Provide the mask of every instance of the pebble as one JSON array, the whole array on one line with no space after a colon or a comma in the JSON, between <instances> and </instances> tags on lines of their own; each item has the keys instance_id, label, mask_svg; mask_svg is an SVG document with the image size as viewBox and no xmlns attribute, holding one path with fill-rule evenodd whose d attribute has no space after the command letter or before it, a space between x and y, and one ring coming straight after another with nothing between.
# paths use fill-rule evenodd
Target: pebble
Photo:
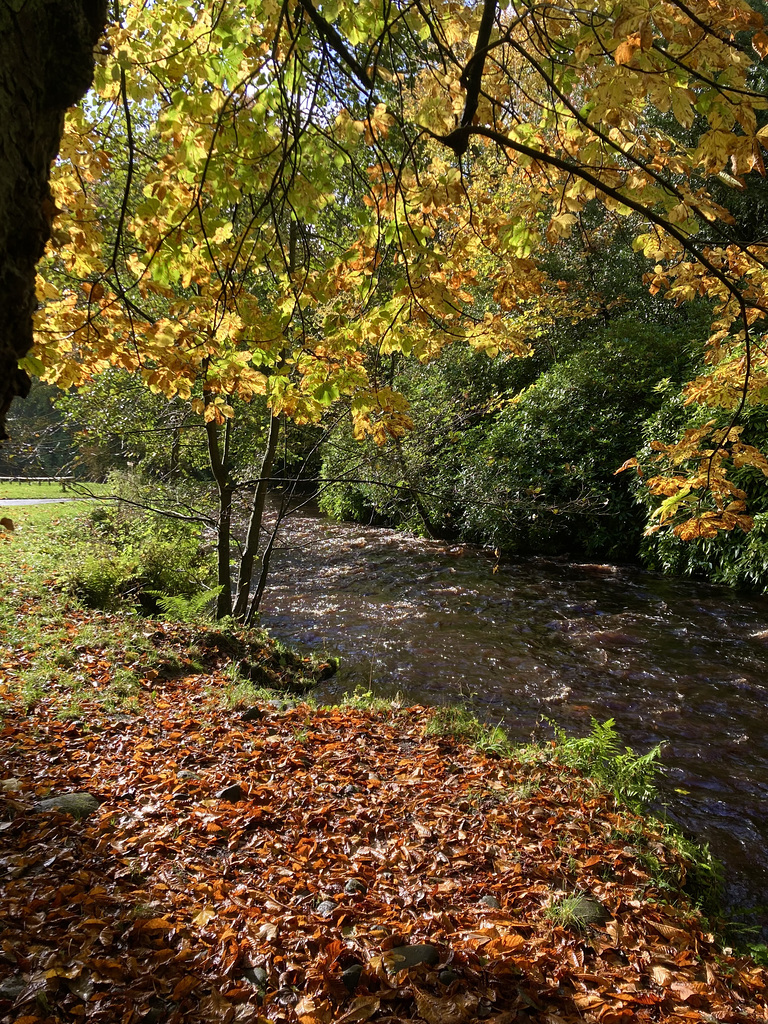
<instances>
[{"instance_id":1,"label":"pebble","mask_svg":"<svg viewBox=\"0 0 768 1024\"><path fill-rule=\"evenodd\" d=\"M349 895L360 894L365 894L367 891L367 887L361 880L354 878L347 881L344 887L344 892Z\"/></svg>"},{"instance_id":2,"label":"pebble","mask_svg":"<svg viewBox=\"0 0 768 1024\"><path fill-rule=\"evenodd\" d=\"M354 964L342 972L342 981L349 992L354 992L359 983L363 968L361 964Z\"/></svg>"},{"instance_id":3,"label":"pebble","mask_svg":"<svg viewBox=\"0 0 768 1024\"><path fill-rule=\"evenodd\" d=\"M252 967L244 970L243 975L248 981L261 988L266 988L268 979L267 971L262 967Z\"/></svg>"}]
</instances>

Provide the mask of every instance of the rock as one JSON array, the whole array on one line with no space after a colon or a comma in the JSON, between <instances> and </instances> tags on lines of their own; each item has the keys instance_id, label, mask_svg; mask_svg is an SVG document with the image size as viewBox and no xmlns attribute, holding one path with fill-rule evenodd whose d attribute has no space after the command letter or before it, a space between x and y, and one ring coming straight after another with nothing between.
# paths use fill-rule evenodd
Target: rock
<instances>
[{"instance_id":1,"label":"rock","mask_svg":"<svg viewBox=\"0 0 768 1024\"><path fill-rule=\"evenodd\" d=\"M362 964L354 964L342 972L342 982L350 993L355 991L360 981L363 969Z\"/></svg>"},{"instance_id":2,"label":"rock","mask_svg":"<svg viewBox=\"0 0 768 1024\"><path fill-rule=\"evenodd\" d=\"M337 673L339 666L338 659L332 658L315 666L314 668L315 682L321 682L327 680Z\"/></svg>"},{"instance_id":3,"label":"rock","mask_svg":"<svg viewBox=\"0 0 768 1024\"><path fill-rule=\"evenodd\" d=\"M501 904L494 896L490 894L482 897L481 902L487 906L492 909L501 909Z\"/></svg>"},{"instance_id":4,"label":"rock","mask_svg":"<svg viewBox=\"0 0 768 1024\"><path fill-rule=\"evenodd\" d=\"M394 947L384 953L383 958L388 969L393 972L409 969L421 963L434 964L440 960L440 954L436 947L428 944L414 944L412 945Z\"/></svg>"},{"instance_id":5,"label":"rock","mask_svg":"<svg viewBox=\"0 0 768 1024\"><path fill-rule=\"evenodd\" d=\"M243 975L247 980L261 989L265 989L267 985L268 977L266 970L261 967L252 967L244 970Z\"/></svg>"},{"instance_id":6,"label":"rock","mask_svg":"<svg viewBox=\"0 0 768 1024\"><path fill-rule=\"evenodd\" d=\"M240 721L249 722L261 720L264 717L265 713L261 707L254 706L245 710L240 717Z\"/></svg>"},{"instance_id":7,"label":"rock","mask_svg":"<svg viewBox=\"0 0 768 1024\"><path fill-rule=\"evenodd\" d=\"M438 979L443 985L449 985L460 976L455 971L448 969L444 969L439 972Z\"/></svg>"},{"instance_id":8,"label":"rock","mask_svg":"<svg viewBox=\"0 0 768 1024\"><path fill-rule=\"evenodd\" d=\"M315 913L322 917L329 917L336 909L337 905L335 901L331 900L324 900L316 907Z\"/></svg>"},{"instance_id":9,"label":"rock","mask_svg":"<svg viewBox=\"0 0 768 1024\"><path fill-rule=\"evenodd\" d=\"M220 790L216 793L217 798L223 800L234 803L245 799L246 794L240 783L235 783Z\"/></svg>"},{"instance_id":10,"label":"rock","mask_svg":"<svg viewBox=\"0 0 768 1024\"><path fill-rule=\"evenodd\" d=\"M95 812L99 808L101 801L88 792L74 792L54 795L40 801L34 805L34 810L40 812L57 812L70 814L75 818L84 818Z\"/></svg>"},{"instance_id":11,"label":"rock","mask_svg":"<svg viewBox=\"0 0 768 1024\"><path fill-rule=\"evenodd\" d=\"M609 911L593 896L583 893L577 893L553 903L549 913L553 921L566 928L581 930L586 930L588 926L605 924L611 917Z\"/></svg>"},{"instance_id":12,"label":"rock","mask_svg":"<svg viewBox=\"0 0 768 1024\"><path fill-rule=\"evenodd\" d=\"M15 1001L26 987L26 983L21 975L16 975L7 978L0 982L0 999Z\"/></svg>"},{"instance_id":13,"label":"rock","mask_svg":"<svg viewBox=\"0 0 768 1024\"><path fill-rule=\"evenodd\" d=\"M185 780L200 779L201 775L195 771L187 770L182 770L177 773L177 779L181 780Z\"/></svg>"},{"instance_id":14,"label":"rock","mask_svg":"<svg viewBox=\"0 0 768 1024\"><path fill-rule=\"evenodd\" d=\"M611 914L603 904L593 896L584 895L580 897L578 904L573 910L573 916L577 918L582 925L603 924L611 919Z\"/></svg>"},{"instance_id":15,"label":"rock","mask_svg":"<svg viewBox=\"0 0 768 1024\"><path fill-rule=\"evenodd\" d=\"M344 892L349 895L362 894L367 893L367 887L363 882L356 878L352 878L344 885Z\"/></svg>"},{"instance_id":16,"label":"rock","mask_svg":"<svg viewBox=\"0 0 768 1024\"><path fill-rule=\"evenodd\" d=\"M17 778L11 777L0 783L0 790L7 793L19 791L22 787L21 781Z\"/></svg>"}]
</instances>

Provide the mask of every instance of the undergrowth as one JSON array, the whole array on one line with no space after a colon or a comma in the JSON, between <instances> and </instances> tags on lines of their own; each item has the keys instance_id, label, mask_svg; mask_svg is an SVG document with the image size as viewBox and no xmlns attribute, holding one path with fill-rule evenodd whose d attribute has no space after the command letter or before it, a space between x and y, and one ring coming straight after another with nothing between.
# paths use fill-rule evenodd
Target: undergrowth
<instances>
[{"instance_id":1,"label":"undergrowth","mask_svg":"<svg viewBox=\"0 0 768 1024\"><path fill-rule=\"evenodd\" d=\"M612 718L601 724L593 718L591 731L586 737L568 737L564 730L553 724L555 735L555 757L562 763L577 770L611 792L620 800L634 809L642 809L657 797L656 781L661 768L659 761L661 748L657 745L645 754L637 755L629 746L622 746Z\"/></svg>"}]
</instances>

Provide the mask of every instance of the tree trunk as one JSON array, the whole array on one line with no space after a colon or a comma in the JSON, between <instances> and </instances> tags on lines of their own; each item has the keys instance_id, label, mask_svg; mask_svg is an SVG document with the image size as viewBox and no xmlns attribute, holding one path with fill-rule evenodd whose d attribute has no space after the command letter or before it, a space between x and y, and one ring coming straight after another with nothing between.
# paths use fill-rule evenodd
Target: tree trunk
<instances>
[{"instance_id":1,"label":"tree trunk","mask_svg":"<svg viewBox=\"0 0 768 1024\"><path fill-rule=\"evenodd\" d=\"M55 210L48 184L51 164L58 151L66 109L79 101L92 83L94 64L93 50L106 22L106 0L0 0L0 439L5 438L5 416L14 397L28 393L29 378L16 364L32 346L32 315L36 307L35 268L44 251Z\"/></svg>"},{"instance_id":2,"label":"tree trunk","mask_svg":"<svg viewBox=\"0 0 768 1024\"><path fill-rule=\"evenodd\" d=\"M224 443L222 452L219 442L219 428L214 421L206 422L206 429L209 460L218 491L218 512L216 536L217 566L217 580L218 590L216 612L217 620L232 615L232 588L230 558L232 498L233 488L230 476L229 455L229 447L232 421L228 419L224 429Z\"/></svg>"},{"instance_id":3,"label":"tree trunk","mask_svg":"<svg viewBox=\"0 0 768 1024\"><path fill-rule=\"evenodd\" d=\"M257 557L269 480L271 476L280 432L280 418L270 411L268 436L261 467L259 479L253 500L245 547L240 561L236 601L234 609L234 617L243 620L246 616L255 562Z\"/></svg>"},{"instance_id":4,"label":"tree trunk","mask_svg":"<svg viewBox=\"0 0 768 1024\"><path fill-rule=\"evenodd\" d=\"M450 538L450 533L434 523L421 499L418 489L414 486L403 452L401 443L398 438L393 438L393 442L396 453L396 458L408 492L420 519L429 537L438 540L445 540Z\"/></svg>"}]
</instances>

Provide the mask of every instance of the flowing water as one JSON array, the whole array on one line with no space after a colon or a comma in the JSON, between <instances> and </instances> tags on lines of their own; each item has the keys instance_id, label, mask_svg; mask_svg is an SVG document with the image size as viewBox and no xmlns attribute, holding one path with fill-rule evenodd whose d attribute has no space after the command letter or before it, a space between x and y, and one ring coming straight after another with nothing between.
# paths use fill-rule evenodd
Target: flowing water
<instances>
[{"instance_id":1,"label":"flowing water","mask_svg":"<svg viewBox=\"0 0 768 1024\"><path fill-rule=\"evenodd\" d=\"M528 740L543 714L576 735L588 732L591 719L615 718L623 740L641 752L664 740L663 794L669 814L726 862L731 904L768 904L768 599L737 594L723 588L660 577L633 568L536 559L500 563L480 549L422 540L391 531L334 522L301 512L289 519L273 556L273 570L262 607L262 622L284 639L341 656L342 669L317 695L326 702L361 684L385 695L401 692L408 702L435 703L462 700L488 722L504 724L514 739ZM765 908L756 921L768 926Z\"/></svg>"}]
</instances>

